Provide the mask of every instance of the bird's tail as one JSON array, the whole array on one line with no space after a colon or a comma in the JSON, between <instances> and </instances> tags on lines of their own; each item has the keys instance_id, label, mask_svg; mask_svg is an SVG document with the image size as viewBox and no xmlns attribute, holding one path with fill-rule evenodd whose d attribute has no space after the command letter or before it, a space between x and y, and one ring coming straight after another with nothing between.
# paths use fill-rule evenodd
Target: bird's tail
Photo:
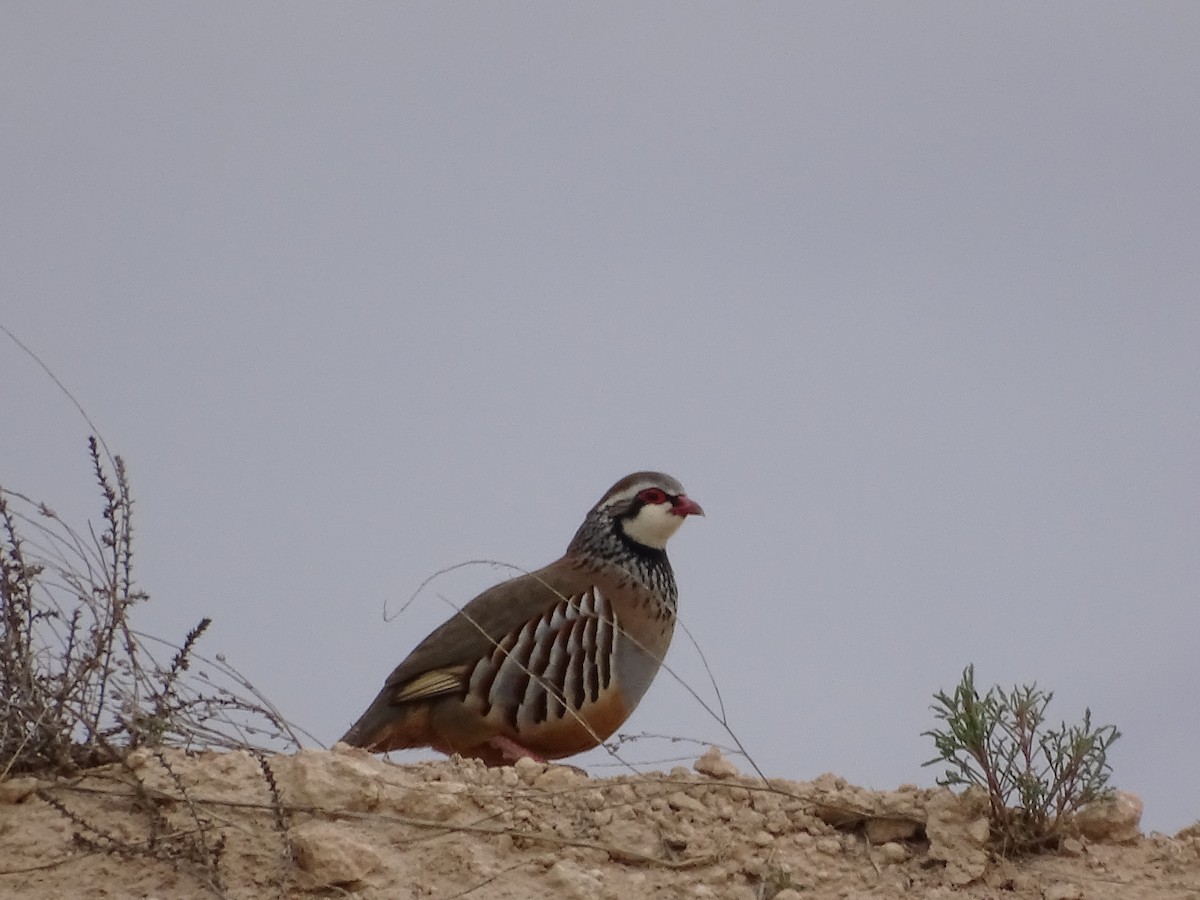
<instances>
[{"instance_id":1,"label":"bird's tail","mask_svg":"<svg viewBox=\"0 0 1200 900\"><path fill-rule=\"evenodd\" d=\"M339 740L352 746L364 748L372 752L379 752L432 745L434 741L431 729L429 703L409 702L394 703L388 691L384 691Z\"/></svg>"}]
</instances>

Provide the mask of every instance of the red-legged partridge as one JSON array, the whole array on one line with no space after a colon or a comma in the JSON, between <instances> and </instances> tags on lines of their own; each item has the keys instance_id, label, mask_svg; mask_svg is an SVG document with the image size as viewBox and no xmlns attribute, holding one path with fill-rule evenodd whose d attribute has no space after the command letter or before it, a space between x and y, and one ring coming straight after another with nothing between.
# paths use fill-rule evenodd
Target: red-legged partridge
<instances>
[{"instance_id":1,"label":"red-legged partridge","mask_svg":"<svg viewBox=\"0 0 1200 900\"><path fill-rule=\"evenodd\" d=\"M377 752L422 746L479 758L491 765L506 764L526 756L542 759L562 758L598 746L628 718L653 680L668 649L676 618L677 588L664 546L688 515L704 515L700 505L688 498L678 480L657 472L638 472L615 483L587 515L563 557L540 570L503 582L479 595L424 640L389 676L380 694L341 740Z\"/></svg>"}]
</instances>

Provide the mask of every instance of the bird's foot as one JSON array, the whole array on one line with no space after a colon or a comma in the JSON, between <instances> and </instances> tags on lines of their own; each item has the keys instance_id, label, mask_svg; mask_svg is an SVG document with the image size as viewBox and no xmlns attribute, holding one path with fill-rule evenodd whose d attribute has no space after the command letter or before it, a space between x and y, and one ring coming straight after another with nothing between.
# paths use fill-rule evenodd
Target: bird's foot
<instances>
[{"instance_id":1,"label":"bird's foot","mask_svg":"<svg viewBox=\"0 0 1200 900\"><path fill-rule=\"evenodd\" d=\"M496 750L505 763L510 765L523 758L527 758L539 763L546 763L547 761L544 757L525 747L512 739L502 736L494 736L488 741L488 745Z\"/></svg>"}]
</instances>

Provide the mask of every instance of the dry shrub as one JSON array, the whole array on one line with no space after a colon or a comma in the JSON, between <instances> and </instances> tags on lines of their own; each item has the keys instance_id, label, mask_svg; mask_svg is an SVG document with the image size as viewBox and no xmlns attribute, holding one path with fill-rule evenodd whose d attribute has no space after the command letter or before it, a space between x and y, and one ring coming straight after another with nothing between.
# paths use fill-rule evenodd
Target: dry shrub
<instances>
[{"instance_id":1,"label":"dry shrub","mask_svg":"<svg viewBox=\"0 0 1200 900\"><path fill-rule=\"evenodd\" d=\"M191 826L181 831L170 828L158 796L147 788L128 761L132 750L150 751L173 776L162 747L245 749L259 756L283 841L287 843L286 813L263 749L298 749L297 732L251 684L221 658L206 659L194 649L212 620L203 617L177 645L138 631L133 622L135 607L150 598L134 585L132 502L125 464L94 438L89 440L90 461L102 495L101 526L79 531L61 519L52 509L17 492L0 488L0 779L23 774L52 778L112 762L123 768L134 788L133 806L142 812L147 834L138 839L115 835L75 812L48 786L37 793L73 825L75 846L83 851L145 856L175 864L188 863L210 889L222 895L220 864L225 839L176 778L176 801L190 810ZM160 663L151 648L171 659Z\"/></svg>"},{"instance_id":2,"label":"dry shrub","mask_svg":"<svg viewBox=\"0 0 1200 900\"><path fill-rule=\"evenodd\" d=\"M199 658L194 648L211 621L203 617L177 646L137 631L133 623L133 609L150 598L136 587L133 576L133 507L125 465L118 456L106 467L98 440L91 438L88 451L103 500L101 528L80 533L45 505L0 487L0 777L13 774L59 774L119 760L133 748L158 746L254 748L259 742L300 746L296 734L282 716L241 676L221 660ZM161 664L149 648L154 644L172 651L170 662ZM187 674L197 661L207 665L193 675Z\"/></svg>"}]
</instances>

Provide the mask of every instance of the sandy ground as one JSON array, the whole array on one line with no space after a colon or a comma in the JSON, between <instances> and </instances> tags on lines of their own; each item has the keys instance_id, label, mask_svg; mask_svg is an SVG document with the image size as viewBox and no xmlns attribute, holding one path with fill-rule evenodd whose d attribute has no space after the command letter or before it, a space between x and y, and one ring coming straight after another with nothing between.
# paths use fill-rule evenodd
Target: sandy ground
<instances>
[{"instance_id":1,"label":"sandy ground","mask_svg":"<svg viewBox=\"0 0 1200 900\"><path fill-rule=\"evenodd\" d=\"M401 767L348 748L268 757L269 780L259 760L246 753L136 754L129 764L54 782L16 779L0 783L0 898L209 898L331 897L520 900L531 898L736 898L740 900L919 897L1072 900L1200 898L1200 824L1171 837L1139 834L1137 798L1122 796L1088 825L1091 836L1070 840L1061 852L1014 863L992 858L982 844L988 832L977 799L910 787L879 793L856 788L829 774L811 782L771 782L741 775L715 752L670 773L593 779L569 767L531 763L496 770L458 759Z\"/></svg>"}]
</instances>

